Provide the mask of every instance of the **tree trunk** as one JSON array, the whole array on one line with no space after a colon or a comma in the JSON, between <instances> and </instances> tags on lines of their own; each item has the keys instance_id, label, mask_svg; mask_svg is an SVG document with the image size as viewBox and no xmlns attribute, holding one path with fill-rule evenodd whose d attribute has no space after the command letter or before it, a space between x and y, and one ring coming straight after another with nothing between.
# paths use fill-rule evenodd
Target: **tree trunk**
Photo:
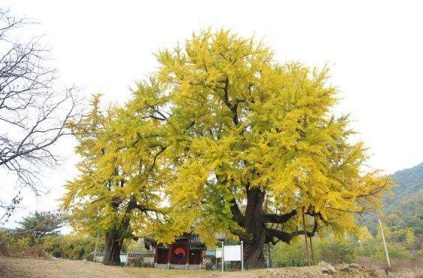
<instances>
[{"instance_id":1,"label":"tree trunk","mask_svg":"<svg viewBox=\"0 0 423 278\"><path fill-rule=\"evenodd\" d=\"M266 238L265 224L263 218L263 205L265 193L256 187L247 190L247 206L245 214L245 224L246 234L251 238L244 243L244 259L246 263L249 268L254 268L265 267L266 264L263 250Z\"/></svg>"},{"instance_id":2,"label":"tree trunk","mask_svg":"<svg viewBox=\"0 0 423 278\"><path fill-rule=\"evenodd\" d=\"M266 266L266 263L263 250L264 248L264 240L258 240L251 243L248 242L244 244L244 260L248 268L262 268Z\"/></svg>"},{"instance_id":3,"label":"tree trunk","mask_svg":"<svg viewBox=\"0 0 423 278\"><path fill-rule=\"evenodd\" d=\"M106 265L120 265L121 261L120 260L120 253L122 246L123 240L121 236L116 230L112 230L111 232L106 232L105 239L105 252L102 263Z\"/></svg>"}]
</instances>

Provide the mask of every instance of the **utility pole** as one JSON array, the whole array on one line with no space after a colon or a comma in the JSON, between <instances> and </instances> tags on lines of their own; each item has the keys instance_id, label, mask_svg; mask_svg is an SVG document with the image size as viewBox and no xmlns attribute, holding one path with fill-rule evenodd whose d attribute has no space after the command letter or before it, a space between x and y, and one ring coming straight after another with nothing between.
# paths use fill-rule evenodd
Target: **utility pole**
<instances>
[{"instance_id":1,"label":"utility pole","mask_svg":"<svg viewBox=\"0 0 423 278\"><path fill-rule=\"evenodd\" d=\"M379 218L379 222L381 230L381 231L384 247L385 252L387 261L389 267L391 267L391 265L388 251L385 238L384 234L381 220Z\"/></svg>"}]
</instances>

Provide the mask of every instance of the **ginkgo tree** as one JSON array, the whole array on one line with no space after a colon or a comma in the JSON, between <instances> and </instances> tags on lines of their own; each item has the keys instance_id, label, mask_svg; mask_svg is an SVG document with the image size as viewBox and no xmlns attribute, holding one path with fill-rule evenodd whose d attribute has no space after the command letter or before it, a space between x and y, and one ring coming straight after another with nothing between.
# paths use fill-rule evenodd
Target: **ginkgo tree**
<instances>
[{"instance_id":1,"label":"ginkgo tree","mask_svg":"<svg viewBox=\"0 0 423 278\"><path fill-rule=\"evenodd\" d=\"M149 222L162 218L163 213L160 207L161 179L166 177L166 168L156 169L161 163L157 163L158 157L165 149L156 139L159 121L149 116L149 108L129 103L124 110L112 107L103 112L100 103L100 95L94 95L91 113L78 123L71 123L70 127L79 143L75 151L83 158L78 166L81 175L66 184L67 192L63 199L62 205L72 226L82 232L102 235L105 240L105 254L103 258L103 263L109 265L120 265L120 253L124 239L137 239L138 235L147 233ZM139 84L140 91L143 85Z\"/></svg>"},{"instance_id":2,"label":"ginkgo tree","mask_svg":"<svg viewBox=\"0 0 423 278\"><path fill-rule=\"evenodd\" d=\"M159 51L157 57L160 66L148 81L139 83L131 101L121 109L111 109L106 116L98 113L98 105L93 105L93 113L82 122L73 127L80 143L77 150L83 159L79 166L82 175L67 185L68 191L63 206L71 210L75 225L105 233L107 245L118 250L122 240L134 234L152 236L162 242L170 242L185 231L199 234L205 243L216 244L216 233L237 237L244 242L244 258L251 267L264 264L263 248L266 243L289 242L301 235L312 237L326 226L339 234L355 231L354 214L381 206L382 193L393 185L391 181L376 171L365 171L364 164L367 158L363 144L351 141L351 131L347 116L335 116L333 112L337 99L337 90L328 84L328 69L318 70L296 63L278 64L272 51L261 42L250 38L243 38L227 30L214 31L210 29L193 35L183 46ZM109 262L119 261L117 252Z\"/></svg>"},{"instance_id":3,"label":"ginkgo tree","mask_svg":"<svg viewBox=\"0 0 423 278\"><path fill-rule=\"evenodd\" d=\"M173 220L162 232L166 234L192 230L208 242L216 241L214 236L219 233L234 235L244 242L244 257L251 266L264 264L263 248L265 243L290 242L299 235L313 236L323 227L329 227L338 233L355 230L354 213L359 213L379 206L383 191L390 189L392 182L375 171L362 171L367 157L362 143L352 143L347 116L336 117L332 111L337 101L337 90L328 84L328 72L326 68L320 70L312 69L298 63L279 64L275 59L272 51L261 42L240 37L227 30L216 31L206 30L187 40L184 46L160 51L157 55L160 66L157 77L165 94L168 104L161 107L170 115L165 119L167 155L173 162L174 179L168 183L166 190L172 209L168 217ZM303 220L304 214L308 220L306 224Z\"/></svg>"}]
</instances>

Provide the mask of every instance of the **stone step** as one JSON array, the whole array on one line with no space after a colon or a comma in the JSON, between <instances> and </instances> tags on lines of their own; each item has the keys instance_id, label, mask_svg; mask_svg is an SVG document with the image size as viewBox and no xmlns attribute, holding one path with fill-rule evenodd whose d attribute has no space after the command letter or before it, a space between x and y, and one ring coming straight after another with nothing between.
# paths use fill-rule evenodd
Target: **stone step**
<instances>
[{"instance_id":1,"label":"stone step","mask_svg":"<svg viewBox=\"0 0 423 278\"><path fill-rule=\"evenodd\" d=\"M193 270L200 269L201 265L188 265L188 266L185 264L171 264L170 266L167 264L157 264L156 267L162 269L180 269L185 270L183 269Z\"/></svg>"}]
</instances>

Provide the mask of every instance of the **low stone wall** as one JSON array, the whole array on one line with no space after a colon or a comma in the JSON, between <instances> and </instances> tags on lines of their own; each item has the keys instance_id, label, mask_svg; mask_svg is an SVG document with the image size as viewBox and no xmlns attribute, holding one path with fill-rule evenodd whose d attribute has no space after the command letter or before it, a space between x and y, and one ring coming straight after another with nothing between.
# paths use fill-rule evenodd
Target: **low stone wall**
<instances>
[{"instance_id":1,"label":"low stone wall","mask_svg":"<svg viewBox=\"0 0 423 278\"><path fill-rule=\"evenodd\" d=\"M154 254L127 254L127 265L130 266L135 266L150 267L154 267Z\"/></svg>"},{"instance_id":2,"label":"low stone wall","mask_svg":"<svg viewBox=\"0 0 423 278\"><path fill-rule=\"evenodd\" d=\"M204 256L202 262L201 266L202 268L206 268L207 265L212 265L214 262L213 261L215 257L211 256Z\"/></svg>"},{"instance_id":3,"label":"low stone wall","mask_svg":"<svg viewBox=\"0 0 423 278\"><path fill-rule=\"evenodd\" d=\"M126 265L130 266L149 267L155 267L154 262L154 254L129 253L127 254L120 254L123 255L127 255L126 262L127 260ZM204 256L201 265L196 265L200 268L204 268L205 269L207 265L211 265L215 262L215 258L212 256ZM94 254L95 258L94 262L98 262L100 263L103 261L104 253L102 252L98 252Z\"/></svg>"},{"instance_id":4,"label":"low stone wall","mask_svg":"<svg viewBox=\"0 0 423 278\"><path fill-rule=\"evenodd\" d=\"M126 255L126 265L130 266L134 266L153 267L154 265L154 254L149 254L133 253L130 253L126 254L120 254L122 255ZM103 261L104 253L102 252L98 252L94 254L95 256L94 262L98 262L100 263Z\"/></svg>"},{"instance_id":5,"label":"low stone wall","mask_svg":"<svg viewBox=\"0 0 423 278\"><path fill-rule=\"evenodd\" d=\"M98 262L101 263L103 261L104 253L102 252L97 252L93 254L94 256L94 262Z\"/></svg>"}]
</instances>

